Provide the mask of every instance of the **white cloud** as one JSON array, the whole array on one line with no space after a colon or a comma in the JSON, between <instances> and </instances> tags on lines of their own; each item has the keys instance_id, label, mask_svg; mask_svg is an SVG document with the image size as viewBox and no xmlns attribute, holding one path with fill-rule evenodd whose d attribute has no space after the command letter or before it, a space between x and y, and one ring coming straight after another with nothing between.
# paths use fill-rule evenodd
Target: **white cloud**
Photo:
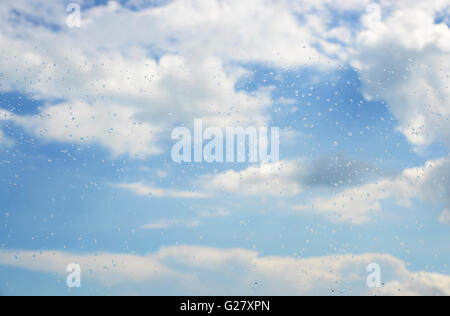
<instances>
[{"instance_id":1,"label":"white cloud","mask_svg":"<svg viewBox=\"0 0 450 316\"><path fill-rule=\"evenodd\" d=\"M270 165L252 166L240 172L229 170L219 174L203 176L200 180L200 185L205 191L222 192L228 192L241 195L260 196L258 195L279 196L291 196L300 194L303 190L302 186L295 178L295 174L301 170L296 168L301 166L294 163L287 163L283 162L275 165Z\"/></svg>"},{"instance_id":2,"label":"white cloud","mask_svg":"<svg viewBox=\"0 0 450 316\"><path fill-rule=\"evenodd\" d=\"M50 251L0 251L0 265L5 266L20 268L32 271L51 273L58 273L65 274L67 265L74 262L79 263L82 267L84 276L88 277L89 275L94 279L108 286L126 281L131 283L140 282L144 279L148 281L157 280L161 278L174 277L183 277L176 272L169 269L151 257L141 257L133 255L123 254L110 254L104 253L100 255L90 254L76 254L64 252Z\"/></svg>"},{"instance_id":3,"label":"white cloud","mask_svg":"<svg viewBox=\"0 0 450 316\"><path fill-rule=\"evenodd\" d=\"M157 124L183 122L188 124L195 118L200 117L213 125L245 124L250 121L257 125L268 119L265 111L271 104L269 91L261 90L254 93L238 92L234 90L238 79L245 72L242 68L230 65L238 63L266 63L276 65L305 65L326 58L312 45L321 41L312 34L308 23L300 22L288 1L253 0L244 2L235 0L223 1L188 0L184 1L173 1L163 6L147 8L140 12L132 11L115 2L83 11L82 29L68 29L65 23L65 7L58 1L37 1L32 4L27 1L17 1L1 7L2 31L0 38L0 56L4 62L3 74L8 80L2 83L2 90L19 90L28 91L47 101L62 99L74 106L87 100L92 107L112 100L118 106L134 108L134 120ZM148 55L157 52L158 61ZM309 11L314 11L314 5L309 4ZM32 20L41 22L37 27ZM48 26L58 26L58 31Z\"/></svg>"},{"instance_id":4,"label":"white cloud","mask_svg":"<svg viewBox=\"0 0 450 316\"><path fill-rule=\"evenodd\" d=\"M373 218L373 216L382 211L382 202L388 199L395 199L399 205L406 207L412 207L412 199L419 198L425 201L437 204L450 205L450 159L443 159L427 162L424 167L414 168L404 170L401 175L391 178L383 178L377 182L371 183L358 187L354 187L337 194L335 197L320 197L315 199L308 205L300 205L295 207L296 210L303 211L315 211L329 216L333 221L340 222L350 222L356 224L361 224L367 222ZM441 222L446 222L446 210L441 217Z\"/></svg>"},{"instance_id":5,"label":"white cloud","mask_svg":"<svg viewBox=\"0 0 450 316\"><path fill-rule=\"evenodd\" d=\"M98 42L110 49L123 49L123 44L134 45L153 46L164 52L178 52L185 56L217 56L225 62L262 63L284 67L316 64L320 60L326 65L328 58L315 47L323 41L310 30L317 23L311 19L299 19L299 13L304 17L314 16L320 19L313 2L307 4L307 10L294 10L292 1L254 0L243 1L235 0L222 1L214 0L178 0L155 8L148 8L137 13L128 10L113 1L106 7L99 7L85 12L85 22L80 30L74 34L76 40L83 38L83 46L101 46ZM101 41L105 30L111 30L116 36L105 41Z\"/></svg>"},{"instance_id":6,"label":"white cloud","mask_svg":"<svg viewBox=\"0 0 450 316\"><path fill-rule=\"evenodd\" d=\"M112 2L106 7L102 6L85 12L87 30L68 30L61 24L62 30L56 31L41 27L32 27L24 15L18 15L15 28L10 28L11 14L9 10L0 13L4 15L2 26L5 30L0 36L0 58L4 61L3 76L9 80L2 80L1 90L6 91L18 90L28 92L41 99L48 105L38 114L45 118L51 112L60 112L69 106L79 110L78 126L87 128L89 134L72 131L76 136L73 140L52 131L61 130L56 121L51 119L39 120L33 119L32 127L26 126L28 131L38 135L40 130L48 130L42 136L51 141L78 141L78 136L88 136L97 140L114 154L144 157L159 153L155 139L168 139L168 134L160 134L176 124L191 124L195 118L202 118L206 125L220 126L249 125L263 125L268 119L267 109L271 104L270 89L266 88L254 92L236 91L235 86L245 71L242 67L226 64L214 55L183 54L176 51L163 53L156 59L150 56L150 48L154 45L147 40L165 29L168 17L154 18L160 31L148 32L150 25L154 23L149 14L158 14L154 8L142 13L127 10ZM139 122L140 131L135 138L129 137L131 144L120 144L121 136L130 136L129 128L122 128L118 144L114 143L109 136L105 137L104 128L117 127L117 118L109 115L112 111L125 114L120 123ZM119 23L123 19L128 21L139 20L140 26L134 25L129 30L123 29L112 38L108 34L118 26L129 27L129 23ZM91 116L102 117L102 123L97 126L92 125ZM15 122L20 121L28 125L28 117L16 117ZM131 45L133 34L139 34L139 38ZM64 100L63 104L55 104L55 100ZM112 26L105 35L106 25ZM19 11L23 5L15 5ZM147 135L151 129L153 136ZM120 34L127 34L122 39ZM112 42L114 47L108 47Z\"/></svg>"},{"instance_id":7,"label":"white cloud","mask_svg":"<svg viewBox=\"0 0 450 316\"><path fill-rule=\"evenodd\" d=\"M201 47L210 54L221 56L224 60L231 60L248 63L260 62L281 66L295 66L315 63L321 58L325 64L328 59L313 47L318 41L311 32L308 24L302 24L290 9L290 5L285 1L277 1L255 0L246 1L232 0L224 2L218 1L188 0L186 1L176 1L166 7L149 14L151 18L155 16L163 17L169 32L180 39L181 50L191 50L195 47ZM204 29L198 33L199 28Z\"/></svg>"},{"instance_id":8,"label":"white cloud","mask_svg":"<svg viewBox=\"0 0 450 316\"><path fill-rule=\"evenodd\" d=\"M138 182L136 183L124 183L112 184L112 186L118 188L127 190L137 195L142 196L160 198L166 197L169 198L198 199L208 198L212 196L208 193L191 191L184 191L169 189L158 188L158 187L152 184Z\"/></svg>"},{"instance_id":9,"label":"white cloud","mask_svg":"<svg viewBox=\"0 0 450 316\"><path fill-rule=\"evenodd\" d=\"M268 122L268 109L271 105L270 91L262 89L255 93L237 92L234 87L245 70L235 64L261 63L279 67L298 67L320 63L332 65L349 61L360 69L364 83L364 91L368 98L385 99L400 124L399 128L414 145L424 146L439 138L450 144L449 117L449 65L446 57L449 53L450 31L445 24L435 25L434 18L437 13L444 12L448 5L447 1L383 1L381 5L382 19L377 23L353 25L338 16L348 11L362 15L371 1L341 1L207 0L178 0L156 7L147 7L140 11L132 11L116 2L83 11L82 29L68 29L65 23L65 7L58 1L33 2L22 0L2 6L1 14L0 57L4 61L2 90L17 90L30 91L47 102L61 98L74 106L86 101L93 107L110 102L133 112L133 119L147 124L167 127L180 122L190 124L194 118L203 118L208 124L221 126ZM150 142L138 151L143 155L155 154L156 144ZM42 21L37 27L33 21Z\"/></svg>"},{"instance_id":10,"label":"white cloud","mask_svg":"<svg viewBox=\"0 0 450 316\"><path fill-rule=\"evenodd\" d=\"M42 138L46 141L51 141L84 144L98 143L109 149L115 157L127 154L131 157L145 158L149 155L158 154L161 150L157 144L157 136L161 131L161 127L139 122L134 119L136 110L130 107L125 107L114 105L91 105L82 102L71 104L61 104L53 106L45 106L38 115L17 116L10 112L2 111L5 119L22 127L31 134Z\"/></svg>"},{"instance_id":11,"label":"white cloud","mask_svg":"<svg viewBox=\"0 0 450 316\"><path fill-rule=\"evenodd\" d=\"M435 273L421 273L409 273L408 277L403 279L402 281L391 281L384 287L377 292L377 294L387 296L450 296L450 277Z\"/></svg>"},{"instance_id":12,"label":"white cloud","mask_svg":"<svg viewBox=\"0 0 450 316\"><path fill-rule=\"evenodd\" d=\"M294 206L294 210L308 212L319 212L335 222L349 222L353 224L362 224L370 221L383 211L383 201L394 199L398 205L405 207L412 207L414 199L419 199L439 206L450 207L450 159L446 158L427 162L423 167L405 169L400 175L392 177L380 177L378 169L373 164L337 157L325 157L311 162L305 160L285 161L275 165L252 166L242 171L229 170L218 174L203 176L197 183L203 192L210 192L211 194L230 193L237 195L252 196L290 197L301 196L306 192L311 193L313 188L324 188L343 189L331 197L318 197L309 202ZM450 223L448 210L444 210L439 220L443 223ZM380 178L375 182L366 182L372 177Z\"/></svg>"},{"instance_id":13,"label":"white cloud","mask_svg":"<svg viewBox=\"0 0 450 316\"><path fill-rule=\"evenodd\" d=\"M391 196L391 193L385 191L385 185L391 186L391 182L383 182L379 184L372 184L357 188L347 190L335 197L329 198L324 198L320 197L313 200L312 204L301 205L295 206L294 209L298 211L312 211L325 214L334 222L350 222L354 224L360 224L369 221L373 215L381 211L381 205L379 201L386 199Z\"/></svg>"},{"instance_id":14,"label":"white cloud","mask_svg":"<svg viewBox=\"0 0 450 316\"><path fill-rule=\"evenodd\" d=\"M450 53L450 29L445 23L435 24L435 15L437 11L449 6L447 1L399 1L399 4L384 8L385 19L375 24L371 24L369 28L358 34L355 46L356 52L353 63L360 70L364 84L364 92L369 99L384 99L399 123L399 129L407 138L410 142L418 147L426 146L437 140L450 144L450 126L449 122L450 112L450 76L450 65L448 57Z\"/></svg>"},{"instance_id":15,"label":"white cloud","mask_svg":"<svg viewBox=\"0 0 450 316\"><path fill-rule=\"evenodd\" d=\"M374 294L389 295L401 294L410 295L450 295L450 277L443 274L409 271L403 261L385 254L341 255L302 259L291 257L262 257L256 252L243 249L223 249L194 246L175 246L162 249L144 256L123 254L101 253L97 255L42 251L0 251L0 266L20 268L39 272L66 275L65 268L69 263L76 262L81 265L84 278L95 280L106 286L119 286L125 284L151 284L158 281L166 281L168 291L181 288L181 292L196 295L321 295L342 294L370 295ZM366 287L367 265L374 262L378 263L382 269L382 280L385 284L384 288L373 291Z\"/></svg>"},{"instance_id":16,"label":"white cloud","mask_svg":"<svg viewBox=\"0 0 450 316\"><path fill-rule=\"evenodd\" d=\"M236 171L231 169L218 174L211 174L205 175L192 182L197 191L191 192L157 188L155 185L143 182L114 184L115 187L126 189L143 196L185 198L204 198L216 196L222 193L229 193L248 196L268 196L275 197L280 196L289 197L301 195L307 189L315 187L343 187L360 183L370 174L374 174L377 170L372 164L338 157L325 157L311 161L303 159L284 161L277 164L266 164L249 167L241 171Z\"/></svg>"},{"instance_id":17,"label":"white cloud","mask_svg":"<svg viewBox=\"0 0 450 316\"><path fill-rule=\"evenodd\" d=\"M400 124L399 128L414 145L424 146L439 138L450 144L449 117L449 66L447 58L450 48L450 32L447 24L435 24L434 16L450 7L445 0L423 1L382 1L381 6L382 18L378 23L360 24L341 19L339 15L349 11L362 16L371 1L323 1L227 0L177 0L155 7L145 7L140 11L132 11L116 2L82 11L84 20L80 29L68 29L65 23L65 9L62 3L55 1L30 1L20 0L3 5L1 11L0 59L4 60L2 90L17 90L30 91L47 102L61 98L73 106L86 101L93 107L112 100L118 106L134 109L133 119L150 125L167 126L181 122L188 124L195 118L202 118L211 124L220 126L267 122L270 104L270 91L263 89L255 93L237 92L234 87L245 70L235 64L261 63L279 67L298 67L320 63L332 65L349 61L360 69L364 83L364 91L368 98L385 99ZM146 154L154 153L155 143L142 150Z\"/></svg>"},{"instance_id":18,"label":"white cloud","mask_svg":"<svg viewBox=\"0 0 450 316\"><path fill-rule=\"evenodd\" d=\"M218 174L205 176L200 179L200 185L205 191L226 192L242 195L296 196L313 187L330 187L334 188L358 184L365 180L371 174L376 174L378 171L374 165L360 161L347 159L343 157L337 156L335 157L327 157L317 158L313 160L302 159L283 161L277 164L269 164L258 166L252 166L242 171L229 170Z\"/></svg>"},{"instance_id":19,"label":"white cloud","mask_svg":"<svg viewBox=\"0 0 450 316\"><path fill-rule=\"evenodd\" d=\"M8 147L13 145L14 141L6 136L5 136L3 131L0 128L0 147Z\"/></svg>"},{"instance_id":20,"label":"white cloud","mask_svg":"<svg viewBox=\"0 0 450 316\"><path fill-rule=\"evenodd\" d=\"M225 69L219 59L210 57L199 60L187 60L183 57L172 55L164 55L158 62L144 57L138 58L125 58L119 55L109 55L99 52L94 57L82 52L61 51L55 50L58 56L44 56L34 52L28 43L17 44L15 58L11 58L15 45L5 44L9 50L0 50L8 66L5 71L10 79L4 89L13 90L29 90L39 97L46 100L67 100L64 104L48 105L38 114L42 117L48 116L49 112L59 112L70 107L78 112L78 125L92 127L87 130L93 134L83 135L101 140L102 144L116 154L119 147L132 157L137 154L145 156L159 153L155 139L168 139L168 128L177 124L193 124L194 119L202 118L206 125L219 126L250 125L264 125L268 117L265 112L271 104L269 89L262 89L251 94L243 91L235 91L234 86L244 70L237 68ZM117 123L123 124L124 119L127 126L139 122L139 126L132 128L143 130L137 136L142 139L129 139L131 147L114 144L110 137L105 138L104 129L114 127L119 130ZM44 136L50 140L61 140L61 135L53 133L52 124L61 125L56 116L55 120L34 120L32 131L45 129L49 130ZM92 116L102 121L99 127L93 126ZM109 113L122 113L121 121L116 117ZM63 59L63 55L72 56L67 60ZM129 134L128 130L120 128L125 134ZM27 123L27 118L22 118L22 122ZM153 135L148 135L151 130Z\"/></svg>"}]
</instances>

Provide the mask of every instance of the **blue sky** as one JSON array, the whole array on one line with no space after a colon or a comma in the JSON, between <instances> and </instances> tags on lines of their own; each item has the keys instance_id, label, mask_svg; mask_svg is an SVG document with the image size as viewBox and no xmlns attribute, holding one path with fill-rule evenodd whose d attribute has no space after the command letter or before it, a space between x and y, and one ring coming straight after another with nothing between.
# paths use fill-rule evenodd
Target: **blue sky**
<instances>
[{"instance_id":1,"label":"blue sky","mask_svg":"<svg viewBox=\"0 0 450 316\"><path fill-rule=\"evenodd\" d=\"M449 247L450 204L449 56L450 52L449 7L445 1L339 1L185 0L163 1L81 1L82 17L80 29L66 26L66 1L22 1L0 5L0 193L0 295L144 295L149 294L186 295L209 294L246 295L371 295L375 294L450 295ZM175 164L171 157L171 129L180 126L192 126L194 119L203 119L207 126L280 126L280 164L274 173L257 164ZM366 287L367 265L374 262L381 266L384 286L378 290ZM82 288L68 289L66 266L77 261L82 269Z\"/></svg>"}]
</instances>

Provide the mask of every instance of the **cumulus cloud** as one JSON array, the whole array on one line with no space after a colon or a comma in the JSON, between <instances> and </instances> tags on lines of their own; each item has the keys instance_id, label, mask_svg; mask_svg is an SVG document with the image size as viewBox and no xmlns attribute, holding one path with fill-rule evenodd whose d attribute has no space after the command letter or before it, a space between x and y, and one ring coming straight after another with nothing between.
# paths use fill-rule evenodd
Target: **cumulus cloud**
<instances>
[{"instance_id":1,"label":"cumulus cloud","mask_svg":"<svg viewBox=\"0 0 450 316\"><path fill-rule=\"evenodd\" d=\"M364 85L363 91L368 99L381 99L386 101L389 108L399 123L398 129L404 134L411 143L419 148L430 144L437 140L450 144L450 102L450 65L448 57L450 53L450 29L446 23L435 24L436 13L449 5L444 1L398 1L399 3L383 8L384 18L374 23L370 23L367 28L358 34L355 44L355 55L352 63L361 73Z\"/></svg>"},{"instance_id":2,"label":"cumulus cloud","mask_svg":"<svg viewBox=\"0 0 450 316\"><path fill-rule=\"evenodd\" d=\"M48 104L37 116L46 118L53 112L78 112L77 126L87 127L82 136L98 140L115 154L119 148L131 156L139 155L146 156L158 153L156 139L164 139L169 137L161 132L176 124L192 124L195 118L202 118L206 125L219 126L229 126L254 124L258 126L264 124L268 118L266 111L271 104L269 88L251 93L236 91L234 87L243 70L237 68L225 70L219 59L211 58L188 61L181 56L167 55L160 58L158 62L144 57L134 59L97 53L97 58L64 51L54 58L33 53L31 47L23 47L28 43L21 43L17 49L17 57L11 58L14 45L2 50L6 63L10 65L10 69L5 69L5 73L11 73L8 83L12 85L3 88L14 90L29 90L44 100L68 100L61 104ZM34 120L33 127L27 130L36 134L36 130L49 130L43 137L49 140L62 140L61 135L53 132L52 124L61 125L59 116L51 116L47 119ZM130 124L134 131L139 130L139 139L130 137L130 144L123 146L114 143L116 137L104 136L104 130L114 128L123 136L130 133ZM28 122L27 117L17 117L15 121ZM69 60L62 59L64 55L71 56ZM126 124L120 129L118 123ZM26 82L21 81L24 77L28 78Z\"/></svg>"},{"instance_id":3,"label":"cumulus cloud","mask_svg":"<svg viewBox=\"0 0 450 316\"><path fill-rule=\"evenodd\" d=\"M114 105L91 105L82 102L70 104L60 104L43 108L38 115L18 115L5 111L0 111L5 121L9 121L24 128L29 133L47 141L86 144L98 143L109 149L114 156L125 155L135 158L144 158L150 155L161 153L161 149L158 147L157 136L161 131L161 127L139 122L134 119L135 110L133 108Z\"/></svg>"},{"instance_id":4,"label":"cumulus cloud","mask_svg":"<svg viewBox=\"0 0 450 316\"><path fill-rule=\"evenodd\" d=\"M295 197L300 197L307 192L314 193L311 189L318 188L330 188L337 192L331 197L318 197L307 203L298 204L293 207L295 211L316 212L322 214L334 222L348 222L354 224L362 224L372 220L383 211L383 202L393 198L400 207L412 207L413 201L417 199L440 206L446 207L440 218L441 223L450 224L448 208L450 204L450 159L446 158L430 161L421 167L405 169L398 176L385 176L374 164L338 157L324 157L310 161L304 159L285 161L278 164L255 166L250 167L241 171L229 170L221 173L203 176L197 183L202 192L209 192L213 195L223 193L248 196Z\"/></svg>"},{"instance_id":5,"label":"cumulus cloud","mask_svg":"<svg viewBox=\"0 0 450 316\"><path fill-rule=\"evenodd\" d=\"M278 164L267 164L259 166L252 166L240 172L231 170L215 175L207 175L202 177L199 182L201 187L205 190L216 192L230 193L242 195L259 196L257 195L280 196L286 195L291 196L299 194L303 191L302 185L296 182L293 174L296 170L296 165L288 163L282 163Z\"/></svg>"},{"instance_id":6,"label":"cumulus cloud","mask_svg":"<svg viewBox=\"0 0 450 316\"><path fill-rule=\"evenodd\" d=\"M374 164L361 161L348 159L340 156L332 156L328 157L321 157L313 160L309 159L301 159L284 161L278 164L273 164L257 166L252 166L242 171L229 170L219 174L204 176L200 181L200 185L206 190L213 191L226 192L243 195L293 196L299 195L307 189L318 187L328 187L332 188L358 185L379 172Z\"/></svg>"},{"instance_id":7,"label":"cumulus cloud","mask_svg":"<svg viewBox=\"0 0 450 316\"><path fill-rule=\"evenodd\" d=\"M366 98L384 99L399 122L399 128L413 145L424 146L439 138L450 143L448 101L449 65L446 57L449 53L450 31L445 23L435 24L436 15L448 9L447 1L383 1L375 15L369 8L370 1L296 1L252 0L246 1L176 0L149 7L138 5L142 10L131 10L130 6L111 1L107 5L94 7L83 11L83 21L81 29L69 29L65 24L65 7L58 1L31 1L22 0L5 4L1 9L0 56L4 62L3 73L8 80L2 82L1 90L29 91L53 105L51 101L63 99L74 106L82 102L88 102L92 108L111 100L125 111L133 111L133 119L148 124L170 126L180 122L188 124L195 118L202 118L213 125L259 124L268 120L268 109L272 103L269 90L261 89L253 93L235 90L238 80L246 71L240 64L264 64L281 68L324 64L351 63L361 71ZM361 17L361 23L348 21L339 16L350 12ZM141 148L141 155L154 154L155 143L149 143L147 148Z\"/></svg>"},{"instance_id":8,"label":"cumulus cloud","mask_svg":"<svg viewBox=\"0 0 450 316\"><path fill-rule=\"evenodd\" d=\"M224 194L229 194L240 196L258 197L262 196L273 197L298 197L312 189L331 188L335 190L358 185L373 177L378 177L379 170L373 164L357 160L353 160L338 156L332 157L323 157L315 160L303 159L284 161L277 164L266 164L249 167L241 171L229 170L216 174L210 174L202 176L197 180L193 180L191 184L195 189L190 191L162 188L146 181L110 184L116 188L126 190L140 196L148 198L206 199L219 197ZM220 208L200 212L198 216L209 218L230 216L230 211ZM358 207L359 212L365 214L369 211L364 207Z\"/></svg>"},{"instance_id":9,"label":"cumulus cloud","mask_svg":"<svg viewBox=\"0 0 450 316\"><path fill-rule=\"evenodd\" d=\"M145 279L148 281L166 277L176 276L177 272L170 270L156 260L150 257L142 257L124 254L103 254L101 255L89 254L82 255L63 252L39 251L0 251L0 264L4 266L20 268L32 271L50 273L59 273L64 274L68 264L73 263L79 263L83 269L83 275L87 276L90 275L96 280L106 285L111 285L120 283L126 280L133 283Z\"/></svg>"},{"instance_id":10,"label":"cumulus cloud","mask_svg":"<svg viewBox=\"0 0 450 316\"><path fill-rule=\"evenodd\" d=\"M291 1L257 0L242 1L234 0L225 1L212 0L176 0L167 4L142 10L138 13L129 10L115 2L110 2L108 6L95 8L86 12L83 27L75 36L83 39L84 45L98 45L98 38L104 31L99 26L112 31L117 35L104 44L107 48L122 49L122 44L153 46L164 52L178 52L184 55L217 56L226 62L263 63L281 67L292 66L310 65L321 60L325 65L328 60L327 56L317 46L324 40L311 32L311 28L317 26L317 20L322 18L315 12L316 6L310 1L305 2L305 11L294 10ZM299 14L303 16L314 16L318 19L298 19Z\"/></svg>"},{"instance_id":11,"label":"cumulus cloud","mask_svg":"<svg viewBox=\"0 0 450 316\"><path fill-rule=\"evenodd\" d=\"M236 91L235 85L246 70L236 64L263 63L278 66L294 66L309 65L321 59L325 64L326 56L320 51L326 46L324 40L311 31L322 17L300 21L298 15L310 16L318 6L309 0L301 12L288 1L253 0L244 2L235 0L225 2L204 0L172 1L153 7L146 7L139 11L130 10L130 6L111 1L106 5L83 10L83 21L81 29L69 29L65 24L66 11L63 3L56 1L21 1L6 4L0 9L2 33L0 37L0 56L4 62L1 90L6 91L26 91L43 100L48 106L38 115L45 116L66 106L82 109L81 103L87 103L86 113L79 114L78 126L88 126L89 134L70 131L62 134L76 135L71 139L51 132L57 128L48 128L54 120L36 120L28 131L49 130L42 136L49 140L78 142L78 136L97 140L115 154L125 154L143 157L158 153L157 145L147 132L162 126L166 128L179 123L189 124L196 118L202 118L208 124L216 126L260 125L268 120L267 108L271 105L270 89L261 89L255 92ZM114 127L116 118L109 120L105 114L98 128L92 128L92 120L81 121L82 117L100 116L112 102L115 112L126 113L126 119L143 123L138 137L144 136L140 143L120 146L104 135L104 127ZM55 100L65 100L64 104L55 104ZM123 134L130 134L126 128Z\"/></svg>"},{"instance_id":12,"label":"cumulus cloud","mask_svg":"<svg viewBox=\"0 0 450 316\"><path fill-rule=\"evenodd\" d=\"M152 14L158 15L158 8L152 8L143 13L129 10L111 1L108 6L100 6L86 12L85 28L76 33L59 24L59 28L45 27L46 15L39 19L22 11L23 5L12 5L16 10L3 10L4 19L2 25L5 31L0 36L0 55L4 63L2 74L7 80L2 81L1 90L6 91L26 91L43 100L47 106L37 114L41 118L70 107L78 111L78 126L86 132L79 132L69 129L67 134L76 134L73 140L52 132L58 128L51 124L61 125L52 116L47 119L33 119L32 127L26 126L28 131L34 134L41 130L48 130L42 136L51 141L79 141L78 136L96 140L115 154L145 157L159 152L155 140L157 135L159 139L169 137L157 133L176 124L191 124L195 118L202 118L206 125L220 126L247 125L263 125L268 119L267 109L271 105L270 88L263 88L255 92L237 91L235 87L239 79L247 71L241 67L225 63L215 55L182 54L176 50L165 51L157 56L152 56L153 44L146 39L159 35L170 16L150 18ZM130 144L115 144L115 137L104 136L105 128L119 130L117 123L124 124L119 137L136 133L135 138ZM133 30L120 30L113 38L100 33L107 29L104 23L111 24L108 33L118 26L131 25L117 22L124 18L128 21L140 20L140 25L133 25ZM131 134L128 127L129 123L140 123ZM41 21L38 27L32 28L29 22L37 19ZM16 117L15 122L27 122L29 117ZM134 43L131 35L136 33L141 35ZM160 21L156 28L151 26L152 21ZM120 34L127 34L126 38L120 38ZM14 18L15 28L10 27ZM101 121L92 121L94 116ZM112 112L120 115L109 116ZM146 32L150 27L154 32ZM56 103L63 99L65 103ZM172 38L171 43L178 42Z\"/></svg>"},{"instance_id":13,"label":"cumulus cloud","mask_svg":"<svg viewBox=\"0 0 450 316\"><path fill-rule=\"evenodd\" d=\"M407 278L405 278L401 281L392 281L387 284L381 289L377 291L379 295L390 296L450 296L450 280L448 276L442 276L441 274L433 273L410 273Z\"/></svg>"},{"instance_id":14,"label":"cumulus cloud","mask_svg":"<svg viewBox=\"0 0 450 316\"><path fill-rule=\"evenodd\" d=\"M399 123L399 129L415 146L427 146L437 139L450 143L449 114L449 73L450 31L445 22L436 24L437 15L448 11L449 4L443 0L423 1L383 1L377 6L369 6L370 1L288 1L258 0L242 1L176 0L138 11L114 1L84 11L82 28L69 30L65 24L65 7L58 1L21 1L9 2L1 7L0 57L3 61L1 91L29 91L46 103L33 117L8 113L2 119L21 126L29 133L50 141L84 143L97 143L109 149L113 154L144 158L161 152L158 142L170 126L177 124L189 124L196 118L203 118L206 124L218 126L260 124L270 121L269 110L272 103L270 87L252 92L236 91L236 84L246 72L245 64L264 64L279 68L309 66L320 61L333 65L339 62L351 62L359 71L364 84L363 91L368 99L384 99ZM295 196L314 186L354 186L364 180L372 167L352 161L327 159L307 165L303 162L286 162L279 166L253 167L240 172L230 170L221 174L204 177L201 182L207 191L222 191L246 195ZM334 199L318 199L313 203L316 210L360 223L369 220L369 214L381 211L381 201L393 196L402 204L407 204L413 192L429 200L437 191L447 195L444 185L434 192L421 185L421 191L403 180L407 175L402 178L383 179L379 182L348 190ZM141 195L154 191L155 196L182 197L198 197L198 193L163 190L142 183L121 185ZM347 21L339 16L349 11L355 13L361 21ZM440 221L447 222L444 211Z\"/></svg>"},{"instance_id":15,"label":"cumulus cloud","mask_svg":"<svg viewBox=\"0 0 450 316\"><path fill-rule=\"evenodd\" d=\"M166 281L170 291L181 288L182 292L197 295L206 294L249 295L328 295L335 294L380 295L450 295L450 277L443 274L409 271L403 261L385 254L339 255L303 259L291 257L260 256L257 252L244 249L223 249L194 246L172 246L144 256L124 254L103 253L95 255L52 251L0 251L0 266L19 268L38 272L66 274L65 269L68 263L77 262L82 268L83 278L94 280L106 286L119 286L125 284L147 284L159 281ZM382 267L382 280L385 284L382 289L370 290L366 285L367 273L365 268L374 261Z\"/></svg>"},{"instance_id":16,"label":"cumulus cloud","mask_svg":"<svg viewBox=\"0 0 450 316\"><path fill-rule=\"evenodd\" d=\"M296 206L295 209L301 211L313 211L325 214L333 220L337 222L350 222L356 224L362 224L372 219L375 214L382 212L382 202L388 199L395 199L398 205L405 207L411 207L414 199L418 198L439 205L450 206L450 159L444 158L437 160L427 162L424 167L412 168L404 170L401 175L389 178L383 178L378 181L360 186L351 188L337 194L333 197L320 197L313 200L310 204ZM447 223L447 218L448 212L444 211L440 219L442 223Z\"/></svg>"}]
</instances>

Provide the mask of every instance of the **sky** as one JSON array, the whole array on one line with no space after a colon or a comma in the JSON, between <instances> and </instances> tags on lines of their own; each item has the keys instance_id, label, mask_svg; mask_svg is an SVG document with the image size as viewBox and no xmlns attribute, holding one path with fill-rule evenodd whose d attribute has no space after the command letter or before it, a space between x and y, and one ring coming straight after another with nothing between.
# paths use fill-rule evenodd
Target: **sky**
<instances>
[{"instance_id":1,"label":"sky","mask_svg":"<svg viewBox=\"0 0 450 316\"><path fill-rule=\"evenodd\" d=\"M450 3L444 0L181 0L77 1L81 9L80 28L68 22L67 6L76 1L42 0L2 1L0 11L0 295L450 295L450 123ZM280 127L280 160L278 164L244 163L176 163L171 158L173 128L193 127L195 119L201 119L206 127ZM372 262L380 266L382 287L372 288L367 285L368 267ZM81 287L69 288L66 283L70 263L81 266Z\"/></svg>"}]
</instances>

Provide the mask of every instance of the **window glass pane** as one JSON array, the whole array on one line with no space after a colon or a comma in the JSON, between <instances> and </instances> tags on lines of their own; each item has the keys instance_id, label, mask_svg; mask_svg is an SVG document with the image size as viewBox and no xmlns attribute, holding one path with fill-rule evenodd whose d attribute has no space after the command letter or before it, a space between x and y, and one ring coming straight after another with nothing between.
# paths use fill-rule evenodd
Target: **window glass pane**
<instances>
[{"instance_id":1,"label":"window glass pane","mask_svg":"<svg viewBox=\"0 0 450 316\"><path fill-rule=\"evenodd\" d=\"M427 0L345 1L311 0L134 0L102 1L18 0L0 2L0 295L450 295L450 155L450 17L449 1Z\"/></svg>"}]
</instances>

